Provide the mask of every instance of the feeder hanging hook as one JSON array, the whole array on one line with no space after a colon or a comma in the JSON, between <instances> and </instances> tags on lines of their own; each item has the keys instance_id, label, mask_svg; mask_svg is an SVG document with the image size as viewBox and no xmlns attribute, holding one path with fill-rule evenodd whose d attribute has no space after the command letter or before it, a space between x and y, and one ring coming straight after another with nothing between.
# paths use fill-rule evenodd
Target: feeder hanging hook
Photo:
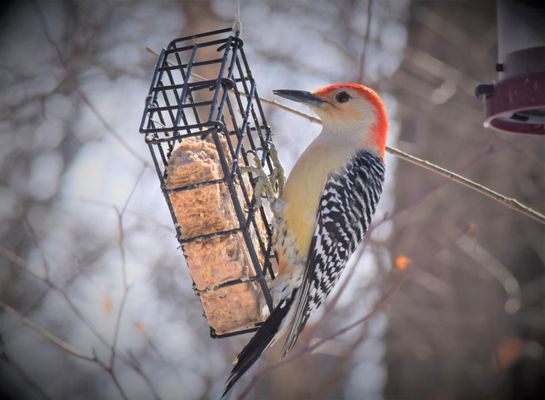
<instances>
[{"instance_id":1,"label":"feeder hanging hook","mask_svg":"<svg viewBox=\"0 0 545 400\"><path fill-rule=\"evenodd\" d=\"M237 33L241 33L242 31L242 24L240 18L240 0L235 0L236 9L235 14L235 19L232 30L235 34Z\"/></svg>"}]
</instances>

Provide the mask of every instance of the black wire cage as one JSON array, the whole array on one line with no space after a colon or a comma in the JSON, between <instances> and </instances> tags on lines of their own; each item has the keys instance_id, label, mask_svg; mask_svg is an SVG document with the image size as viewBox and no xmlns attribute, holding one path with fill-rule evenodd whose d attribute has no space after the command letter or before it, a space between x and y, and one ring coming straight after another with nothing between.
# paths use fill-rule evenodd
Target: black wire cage
<instances>
[{"instance_id":1,"label":"black wire cage","mask_svg":"<svg viewBox=\"0 0 545 400\"><path fill-rule=\"evenodd\" d=\"M150 150L167 204L175 226L177 238L184 252L193 280L193 287L199 296L211 329L211 337L224 337L254 331L272 309L272 301L268 286L274 275L271 224L271 215L254 193L259 178L271 176L276 169L271 130L267 123L239 34L228 28L172 40L160 54L153 76L140 127ZM215 327L212 314L220 312L222 318L236 321L230 326ZM238 318L248 304L265 310ZM172 177L177 173L174 159L186 168L182 178L177 180ZM247 262L237 264L233 274L232 261L237 256ZM198 218L198 229L187 223L188 218Z\"/></svg>"}]
</instances>

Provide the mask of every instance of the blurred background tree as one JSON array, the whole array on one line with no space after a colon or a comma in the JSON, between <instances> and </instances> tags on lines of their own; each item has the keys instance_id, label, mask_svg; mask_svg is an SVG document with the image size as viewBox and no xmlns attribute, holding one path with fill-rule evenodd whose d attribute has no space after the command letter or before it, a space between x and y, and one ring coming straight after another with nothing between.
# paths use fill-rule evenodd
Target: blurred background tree
<instances>
[{"instance_id":1,"label":"blurred background tree","mask_svg":"<svg viewBox=\"0 0 545 400\"><path fill-rule=\"evenodd\" d=\"M395 181L408 183L395 186L396 209L410 209L397 219L389 248L392 253L406 255L413 260L413 267L426 262L427 268L416 272L389 305L389 326L387 341L388 381L385 398L448 398L538 398L545 393L544 335L545 319L544 309L545 287L544 275L545 239L543 226L509 211L476 194L414 168L399 168ZM483 106L473 95L477 83L494 81L497 50L495 2L412 2L407 25L409 37L401 65L389 82L389 87L399 103L398 116L401 120L399 146L421 157L455 170L502 193L506 193L537 209L543 209L545 192L543 161L545 143L542 137L501 133L482 128Z\"/></svg>"},{"instance_id":2,"label":"blurred background tree","mask_svg":"<svg viewBox=\"0 0 545 400\"><path fill-rule=\"evenodd\" d=\"M147 149L137 130L155 61L145 50L146 45L158 51L173 38L231 25L235 2L216 0L147 2L143 1L90 2L66 0L55 2L8 2L0 17L0 113L0 341L0 394L2 398L141 398L184 399L217 398L230 369L230 361L249 337L213 340L191 285ZM388 156L388 182L374 228L346 274L332 306L313 319L294 354L360 320L352 329L272 371L277 359L272 353L238 389L250 398L440 399L543 398L545 377L545 227L450 181ZM540 137L506 134L482 128L483 106L473 95L476 84L493 80L496 57L495 1L342 1L310 0L242 2L241 11L245 49L262 97L279 88L310 89L336 82L361 80L379 91L387 103L391 121L389 143L451 169L542 211L545 203L545 144ZM282 160L287 170L320 128L305 120L270 107L266 109Z\"/></svg>"}]
</instances>

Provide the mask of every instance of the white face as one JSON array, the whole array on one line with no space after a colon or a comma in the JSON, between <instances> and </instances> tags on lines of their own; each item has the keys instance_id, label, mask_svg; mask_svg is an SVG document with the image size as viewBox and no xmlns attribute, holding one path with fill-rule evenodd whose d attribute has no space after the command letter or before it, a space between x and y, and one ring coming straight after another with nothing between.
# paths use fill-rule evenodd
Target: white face
<instances>
[{"instance_id":1,"label":"white face","mask_svg":"<svg viewBox=\"0 0 545 400\"><path fill-rule=\"evenodd\" d=\"M341 133L357 139L361 139L363 134L372 130L372 126L377 122L377 111L374 105L362 94L356 89L349 87L340 87L326 91L320 90L312 92L326 101L318 105L311 106L311 109L319 115L323 123L324 127L323 131L331 133Z\"/></svg>"},{"instance_id":2,"label":"white face","mask_svg":"<svg viewBox=\"0 0 545 400\"><path fill-rule=\"evenodd\" d=\"M322 143L337 146L341 145L347 149L358 149L363 148L373 151L382 156L384 151L387 126L387 120L381 100L376 93L362 85L354 84L339 84L328 86L311 92L295 90L275 90L274 93L290 100L305 104L318 114L322 122L323 126L321 134L315 139L315 143Z\"/></svg>"}]
</instances>

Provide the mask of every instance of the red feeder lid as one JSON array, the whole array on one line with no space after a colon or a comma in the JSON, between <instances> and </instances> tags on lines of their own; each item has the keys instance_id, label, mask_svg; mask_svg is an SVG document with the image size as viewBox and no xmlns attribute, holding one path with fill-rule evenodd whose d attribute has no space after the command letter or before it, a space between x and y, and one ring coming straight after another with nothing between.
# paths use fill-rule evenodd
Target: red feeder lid
<instances>
[{"instance_id":1,"label":"red feeder lid","mask_svg":"<svg viewBox=\"0 0 545 400\"><path fill-rule=\"evenodd\" d=\"M539 47L520 51L509 54L505 63L499 65L500 69L504 74L505 78L492 85L480 85L477 89L477 97L485 97L486 111L486 119L484 123L484 127L491 127L507 132L545 135L545 69L542 69L545 64L545 47ZM540 65L540 68L535 68L536 64Z\"/></svg>"}]
</instances>

